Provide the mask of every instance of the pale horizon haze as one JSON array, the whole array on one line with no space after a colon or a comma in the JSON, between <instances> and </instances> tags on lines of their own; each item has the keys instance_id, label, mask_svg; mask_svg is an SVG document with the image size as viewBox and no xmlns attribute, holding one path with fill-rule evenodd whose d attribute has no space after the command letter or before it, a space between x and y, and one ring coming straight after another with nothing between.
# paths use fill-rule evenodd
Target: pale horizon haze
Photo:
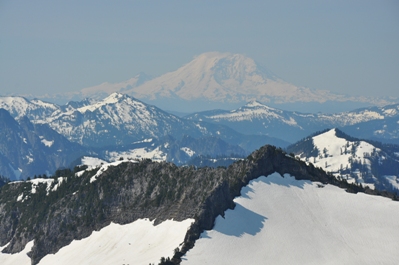
<instances>
[{"instance_id":1,"label":"pale horizon haze","mask_svg":"<svg viewBox=\"0 0 399 265\"><path fill-rule=\"evenodd\" d=\"M310 88L328 90L334 93L375 97L399 97L399 1L193 1L18 1L2 0L0 4L0 95L10 95L29 94L38 95L77 91L106 82L115 83L127 80L142 72L155 77L175 70L189 62L196 56L205 52L214 51L244 54L267 68L282 79L293 84Z\"/></svg>"}]
</instances>

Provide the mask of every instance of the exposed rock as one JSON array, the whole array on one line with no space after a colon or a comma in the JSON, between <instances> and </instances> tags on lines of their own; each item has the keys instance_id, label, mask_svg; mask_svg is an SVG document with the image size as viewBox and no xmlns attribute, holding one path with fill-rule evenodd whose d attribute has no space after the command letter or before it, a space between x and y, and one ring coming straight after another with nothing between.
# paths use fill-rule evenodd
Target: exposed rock
<instances>
[{"instance_id":1,"label":"exposed rock","mask_svg":"<svg viewBox=\"0 0 399 265\"><path fill-rule=\"evenodd\" d=\"M43 183L35 186L35 193L32 193L32 182L9 183L0 189L0 246L10 243L2 252L13 253L21 251L29 241L35 240L34 246L29 254L33 264L37 264L45 255L56 252L74 239L78 240L88 236L95 230L99 230L112 222L122 224L130 223L141 218L148 218L158 224L168 219L179 221L189 218L195 219L186 236L182 247L172 260L177 265L180 261L180 256L192 248L203 230L212 229L216 217L223 214L228 209L233 209L235 205L233 199L240 194L241 188L257 177L277 172L281 174L288 173L299 179L305 179L338 185L354 191L365 191L360 187L353 187L346 183L341 183L320 169L315 168L289 156L280 149L272 146L264 146L246 159L237 162L227 168L210 168L178 167L173 164L164 162L156 163L149 160L144 160L137 163L125 162L107 169L92 182L89 181L98 170L87 171L80 176L65 170L61 172L64 178L57 178L50 184Z\"/></svg>"}]
</instances>

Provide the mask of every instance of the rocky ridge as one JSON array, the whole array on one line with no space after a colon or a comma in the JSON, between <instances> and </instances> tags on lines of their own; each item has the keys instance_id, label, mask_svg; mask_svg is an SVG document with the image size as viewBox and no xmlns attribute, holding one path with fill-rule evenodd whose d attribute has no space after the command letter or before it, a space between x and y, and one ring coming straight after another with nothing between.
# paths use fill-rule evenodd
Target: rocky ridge
<instances>
[{"instance_id":1,"label":"rocky ridge","mask_svg":"<svg viewBox=\"0 0 399 265\"><path fill-rule=\"evenodd\" d=\"M102 171L98 168L90 170L77 167L73 170L58 171L52 180L35 180L5 184L0 190L0 246L9 243L3 252L14 253L22 250L28 241L35 240L34 246L29 254L33 264L37 264L45 255L56 252L74 239L79 239L89 236L92 231L101 229L112 222L122 224L129 223L141 218L155 219L156 224L168 219L181 220L192 218L196 220L188 231L182 246L172 259L173 264L179 264L181 256L193 247L201 232L213 227L215 218L219 215L223 215L225 210L234 208L233 199L240 194L241 188L248 184L250 180L276 172L283 174L287 173L298 178L341 186L352 192L362 191L375 194L379 192L338 180L321 170L296 159L288 155L280 149L272 146L264 146L243 160L238 161L227 168L220 167L215 169L210 168L178 167L173 164L164 162L158 163L149 160L135 161L123 161Z\"/></svg>"}]
</instances>

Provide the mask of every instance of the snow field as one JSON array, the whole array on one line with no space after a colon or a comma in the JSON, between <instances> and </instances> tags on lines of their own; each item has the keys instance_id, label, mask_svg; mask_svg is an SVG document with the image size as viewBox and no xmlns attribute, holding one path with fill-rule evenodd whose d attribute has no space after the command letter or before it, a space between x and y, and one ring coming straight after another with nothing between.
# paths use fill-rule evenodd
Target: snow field
<instances>
[{"instance_id":1,"label":"snow field","mask_svg":"<svg viewBox=\"0 0 399 265\"><path fill-rule=\"evenodd\" d=\"M156 226L153 225L153 221L146 219L141 219L129 224L121 225L112 223L108 226L99 231L95 231L87 238L78 241L74 241L69 245L63 248L54 255L48 255L41 260L39 265L51 265L56 264L60 265L79 264L122 264L139 265L153 263L157 264L161 257L172 257L174 253L174 249L182 243L188 228L194 220L188 219L181 222L177 222L172 220L167 220Z\"/></svg>"},{"instance_id":2,"label":"snow field","mask_svg":"<svg viewBox=\"0 0 399 265\"><path fill-rule=\"evenodd\" d=\"M153 221L146 219L140 219L132 223L123 225L112 223L99 231L95 231L88 237L81 240L75 240L68 245L62 248L56 253L45 256L39 263L39 265L64 265L77 264L81 265L100 264L119 264L140 265L152 263L158 264L161 257L172 257L175 249L183 242L187 230L193 221L193 219L189 219L179 222L171 220L167 220L156 226L153 225ZM8 254L0 253L0 263L3 265L28 265L32 263L26 254L32 249L33 241L28 243L24 250L15 254Z\"/></svg>"},{"instance_id":3,"label":"snow field","mask_svg":"<svg viewBox=\"0 0 399 265\"><path fill-rule=\"evenodd\" d=\"M235 199L236 209L226 211L225 218L217 217L214 228L209 231L205 231L197 241L194 248L183 257L182 265L211 264L221 265L226 264L398 264L399 260L399 222L399 203L386 198L362 194L350 194L337 187L330 185L320 188L317 183L306 181L297 181L293 177L286 175L282 177L277 172L267 177L262 176L255 180L241 190L241 196Z\"/></svg>"},{"instance_id":4,"label":"snow field","mask_svg":"<svg viewBox=\"0 0 399 265\"><path fill-rule=\"evenodd\" d=\"M325 171L334 173L339 172L340 168L345 169L346 167L350 168L351 166L348 159L353 158L370 167L370 161L364 157L365 152L371 154L375 148L377 152L381 149L376 148L372 145L364 141L360 141L357 147L354 142L348 141L342 138L337 138L335 129L331 129L331 130L327 132L314 137L313 138L313 142L319 151L319 157L309 157L309 162L313 163L317 167L322 167ZM356 148L353 156L352 154L352 148ZM327 157L325 157L324 150L327 150ZM356 181L353 178L353 180L349 179L352 182ZM345 154L345 148L347 151ZM366 184L369 185L374 185L372 184Z\"/></svg>"}]
</instances>

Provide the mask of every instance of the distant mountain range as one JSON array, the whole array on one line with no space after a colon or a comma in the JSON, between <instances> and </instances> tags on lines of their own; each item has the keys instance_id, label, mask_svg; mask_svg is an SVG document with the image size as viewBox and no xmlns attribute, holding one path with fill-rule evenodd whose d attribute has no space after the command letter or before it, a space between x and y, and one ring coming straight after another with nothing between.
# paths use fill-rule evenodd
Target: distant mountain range
<instances>
[{"instance_id":1,"label":"distant mountain range","mask_svg":"<svg viewBox=\"0 0 399 265\"><path fill-rule=\"evenodd\" d=\"M104 83L96 86L85 88L79 91L57 95L47 95L39 97L45 100L64 104L66 100L79 101L86 98L102 99L115 92L126 94L165 109L189 113L195 111L200 111L218 108L232 109L243 105L251 100L255 100L276 106L289 103L298 103L296 110L309 111L313 103L319 110L328 105L329 109L335 107L335 113L344 105L346 109L353 106L386 105L393 102L389 100L354 96L340 95L334 94L328 91L296 86L283 80L253 60L241 54L237 54L214 52L208 52L195 57L192 61L176 70L154 78L142 73L126 81L118 83Z\"/></svg>"},{"instance_id":2,"label":"distant mountain range","mask_svg":"<svg viewBox=\"0 0 399 265\"><path fill-rule=\"evenodd\" d=\"M69 159L57 160L57 149L47 148L45 152L50 152L54 159L46 158L53 167L37 166L21 159L10 162L9 152L3 152L8 158L3 160L3 169L0 173L13 179L25 178L34 174L52 173L58 167L69 167L79 157L83 155L93 156L108 161L114 161L120 157L141 158L170 161L180 165L187 163L191 160L201 164L206 163L205 158L225 157L232 155L234 159L244 157L249 153L265 144L271 144L283 148L317 131L337 127L351 136L390 143L399 143L399 105L366 108L353 111L334 114L313 114L285 111L269 107L256 101L251 102L233 111L217 110L195 113L183 118L176 116L124 94L114 93L102 100L88 99L80 101L71 101L64 105L59 105L38 100L29 100L22 97L0 97L0 107L8 111L10 116L7 121L8 126L16 126L15 135L21 135L25 133L20 127L20 122L31 123L29 131L47 143L53 142L38 129L46 127L54 139L59 139L63 146L68 145L65 141L73 143L80 151L73 155L65 154ZM15 155L19 157L34 157L33 151L25 151ZM1 140L8 150L13 143L4 136ZM32 169L41 167L41 173ZM43 149L46 145L36 145ZM25 146L30 150L38 150ZM194 158L202 156L200 160Z\"/></svg>"},{"instance_id":3,"label":"distant mountain range","mask_svg":"<svg viewBox=\"0 0 399 265\"><path fill-rule=\"evenodd\" d=\"M87 99L79 102L71 102L61 106L37 100L31 101L21 97L0 97L0 107L2 111L3 135L0 139L1 151L0 175L6 176L13 180L26 178L41 174L52 174L58 167L69 167L77 164L82 155L113 161L123 157L135 159L147 158L183 164L197 156L230 156L242 158L260 146L268 143L280 146L287 146L288 142L264 135L243 135L226 126L183 119L168 113L154 106L149 105L123 94L114 93L102 100Z\"/></svg>"},{"instance_id":4,"label":"distant mountain range","mask_svg":"<svg viewBox=\"0 0 399 265\"><path fill-rule=\"evenodd\" d=\"M187 119L214 123L228 126L237 131L244 134L250 134L267 135L273 137L279 138L292 143L297 141L317 131L337 127L353 137L362 138L390 143L399 144L399 104L389 105L381 107L371 107L333 114L319 113L305 113L288 111L272 108L257 101L252 101L244 106L234 110L229 111L225 110L214 110L194 113L185 117Z\"/></svg>"}]
</instances>

